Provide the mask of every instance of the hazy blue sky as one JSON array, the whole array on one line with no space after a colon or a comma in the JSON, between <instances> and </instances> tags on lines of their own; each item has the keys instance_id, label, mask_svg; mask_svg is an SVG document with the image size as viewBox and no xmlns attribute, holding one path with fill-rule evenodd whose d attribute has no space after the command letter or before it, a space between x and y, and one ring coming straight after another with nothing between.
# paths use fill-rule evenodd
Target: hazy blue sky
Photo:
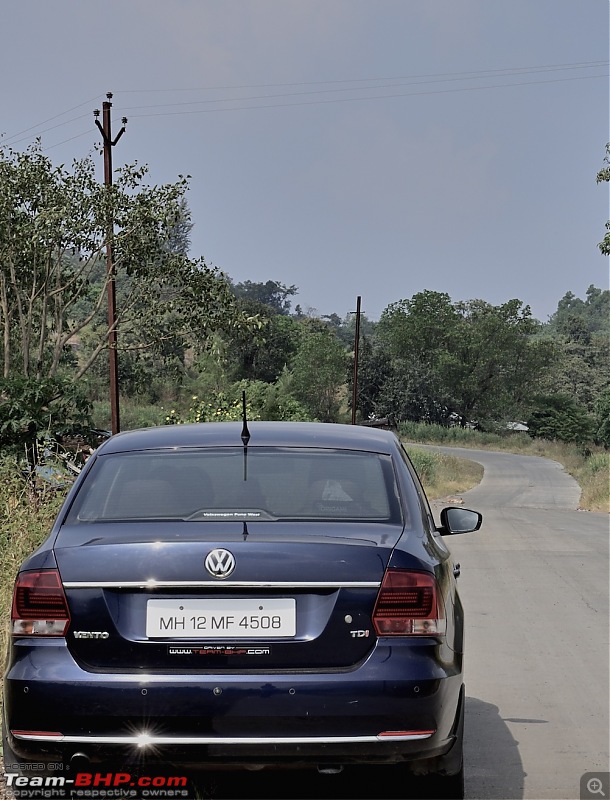
<instances>
[{"instance_id":1,"label":"hazy blue sky","mask_svg":"<svg viewBox=\"0 0 610 800\"><path fill-rule=\"evenodd\" d=\"M608 0L50 0L3 0L2 19L0 130L6 143L23 150L38 134L53 161L66 164L91 152L98 138L91 111L114 91L113 128L117 132L122 114L129 117L127 132L113 151L114 165L137 160L150 166L150 183L173 182L180 173L193 176L188 197L194 223L191 254L223 269L236 281L273 279L300 287L294 303L343 316L355 308L357 294L368 317L376 319L388 304L426 289L445 291L455 300L481 298L497 305L516 296L531 305L534 315L545 321L568 289L583 298L588 285L608 286L608 262L597 250L608 215L608 186L595 183L608 139Z\"/></svg>"}]
</instances>

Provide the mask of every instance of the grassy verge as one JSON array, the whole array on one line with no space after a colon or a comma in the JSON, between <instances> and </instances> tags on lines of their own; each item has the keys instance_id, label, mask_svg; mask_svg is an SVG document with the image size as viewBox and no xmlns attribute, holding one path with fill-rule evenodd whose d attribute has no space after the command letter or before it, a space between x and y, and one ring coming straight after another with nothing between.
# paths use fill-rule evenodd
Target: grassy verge
<instances>
[{"instance_id":1,"label":"grassy verge","mask_svg":"<svg viewBox=\"0 0 610 800\"><path fill-rule=\"evenodd\" d=\"M539 439L533 439L526 434L519 433L506 436L492 433L483 433L472 430L414 423L403 423L400 427L400 436L407 441L458 447L503 451L548 458L562 464L564 468L578 483L582 490L580 506L583 510L602 512L610 512L610 453L602 448L593 446L583 448L577 445Z\"/></svg>"},{"instance_id":2,"label":"grassy verge","mask_svg":"<svg viewBox=\"0 0 610 800\"><path fill-rule=\"evenodd\" d=\"M469 460L432 452L408 445L407 450L430 500L460 494L477 485L483 477L483 467L479 464Z\"/></svg>"},{"instance_id":3,"label":"grassy verge","mask_svg":"<svg viewBox=\"0 0 610 800\"><path fill-rule=\"evenodd\" d=\"M27 482L12 458L0 458L0 608L3 618L0 627L0 652L4 658L7 644L7 612L11 605L14 579L21 562L36 549L48 534L65 495L65 491L52 489L44 485L35 489Z\"/></svg>"}]
</instances>

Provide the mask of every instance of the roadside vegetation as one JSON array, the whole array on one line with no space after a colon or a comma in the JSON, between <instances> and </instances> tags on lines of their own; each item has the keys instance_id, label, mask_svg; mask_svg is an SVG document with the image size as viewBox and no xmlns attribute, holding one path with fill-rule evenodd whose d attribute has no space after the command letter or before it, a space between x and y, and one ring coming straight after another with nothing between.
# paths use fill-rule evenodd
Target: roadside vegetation
<instances>
[{"instance_id":1,"label":"roadside vegetation","mask_svg":"<svg viewBox=\"0 0 610 800\"><path fill-rule=\"evenodd\" d=\"M406 443L406 448L425 489L428 498L432 500L457 496L480 483L483 476L483 467L474 461L428 451Z\"/></svg>"},{"instance_id":2,"label":"roadside vegetation","mask_svg":"<svg viewBox=\"0 0 610 800\"><path fill-rule=\"evenodd\" d=\"M1 457L0 462L0 609L2 613L2 620L0 626L0 652L3 658L6 651L7 641L8 615L12 600L13 583L20 563L38 547L48 533L65 495L65 489L54 489L47 483L34 484L18 467L14 457Z\"/></svg>"}]
</instances>

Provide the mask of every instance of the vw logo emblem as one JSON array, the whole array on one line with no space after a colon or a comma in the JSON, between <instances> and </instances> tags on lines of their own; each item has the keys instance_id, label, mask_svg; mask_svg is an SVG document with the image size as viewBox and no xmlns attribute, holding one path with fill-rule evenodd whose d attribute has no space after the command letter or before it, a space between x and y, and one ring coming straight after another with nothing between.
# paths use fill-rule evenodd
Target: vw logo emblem
<instances>
[{"instance_id":1,"label":"vw logo emblem","mask_svg":"<svg viewBox=\"0 0 610 800\"><path fill-rule=\"evenodd\" d=\"M236 562L232 553L224 549L213 549L207 556L204 563L206 569L213 577L220 578L225 578L229 576L235 568Z\"/></svg>"}]
</instances>

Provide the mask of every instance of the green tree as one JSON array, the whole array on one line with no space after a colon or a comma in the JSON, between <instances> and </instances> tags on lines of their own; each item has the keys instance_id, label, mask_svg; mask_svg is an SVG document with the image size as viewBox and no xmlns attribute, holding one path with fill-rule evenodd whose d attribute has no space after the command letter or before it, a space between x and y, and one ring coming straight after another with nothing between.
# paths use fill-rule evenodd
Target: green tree
<instances>
[{"instance_id":1,"label":"green tree","mask_svg":"<svg viewBox=\"0 0 610 800\"><path fill-rule=\"evenodd\" d=\"M610 388L608 388L599 396L596 406L596 432L595 436L596 440L608 448L610 447Z\"/></svg>"},{"instance_id":2,"label":"green tree","mask_svg":"<svg viewBox=\"0 0 610 800\"><path fill-rule=\"evenodd\" d=\"M592 419L580 405L571 397L564 395L537 396L534 404L534 408L528 420L529 433L534 437L582 444L592 439L594 432L594 423Z\"/></svg>"},{"instance_id":3,"label":"green tree","mask_svg":"<svg viewBox=\"0 0 610 800\"><path fill-rule=\"evenodd\" d=\"M590 413L594 413L598 399L610 382L610 291L597 288L592 285L587 288L585 300L578 298L571 292L567 292L558 304L557 310L550 319L545 331L553 338L559 354L556 367L552 374L548 389L553 393L570 395Z\"/></svg>"},{"instance_id":4,"label":"green tree","mask_svg":"<svg viewBox=\"0 0 610 800\"><path fill-rule=\"evenodd\" d=\"M355 341L356 313L348 313L345 318L341 319L338 314L333 313L329 315L322 315L321 319L325 321L334 332L340 341L350 350L354 349ZM360 336L362 340L365 336L372 340L375 336L376 323L372 321L363 313L360 314Z\"/></svg>"},{"instance_id":5,"label":"green tree","mask_svg":"<svg viewBox=\"0 0 610 800\"><path fill-rule=\"evenodd\" d=\"M567 292L558 303L557 311L550 317L548 325L552 332L566 335L572 338L586 338L587 334L592 335L598 332L610 333L610 289L601 290L592 284L586 289L586 299L582 300L571 292Z\"/></svg>"},{"instance_id":6,"label":"green tree","mask_svg":"<svg viewBox=\"0 0 610 800\"><path fill-rule=\"evenodd\" d=\"M291 317L281 314L269 314L268 307L238 301L243 311L250 315L256 314L261 326L254 334L245 328L242 332L235 332L227 341L227 358L234 364L234 375L236 379L257 380L272 383L276 381L285 367L290 365L299 345L302 325Z\"/></svg>"},{"instance_id":7,"label":"green tree","mask_svg":"<svg viewBox=\"0 0 610 800\"><path fill-rule=\"evenodd\" d=\"M218 331L227 334L258 327L258 320L238 308L227 278L217 270L187 256L191 224L185 197L188 182L182 176L174 185L146 186L146 168L131 164L117 171L112 187L98 184L91 158L74 162L71 168L55 167L36 143L22 153L0 146L0 350L2 361L5 436L11 430L21 430L24 418L32 417L29 434L42 435L38 398L43 396L47 423L56 428L56 419L76 420L78 408L69 414L65 402L85 403L73 392L108 346L106 243L111 229L116 275L117 305L116 323L119 329L119 348L128 353L119 364L119 375L130 392L149 386L163 364L177 384L178 368L184 369L187 350L204 348Z\"/></svg>"},{"instance_id":8,"label":"green tree","mask_svg":"<svg viewBox=\"0 0 610 800\"><path fill-rule=\"evenodd\" d=\"M58 377L48 377L39 379L20 377L0 379L0 447L4 452L11 451L21 458L25 455L32 465L39 460L38 445L41 440L54 440L76 433L89 440L91 432L91 405L82 386Z\"/></svg>"},{"instance_id":9,"label":"green tree","mask_svg":"<svg viewBox=\"0 0 610 800\"><path fill-rule=\"evenodd\" d=\"M314 324L311 331L306 324L299 348L294 358L292 368L293 378L291 389L294 396L306 409L313 418L325 422L338 422L342 398L345 384L348 359L345 349L328 327Z\"/></svg>"},{"instance_id":10,"label":"green tree","mask_svg":"<svg viewBox=\"0 0 610 800\"><path fill-rule=\"evenodd\" d=\"M524 414L532 395L543 390L554 355L553 344L539 336L541 326L531 315L530 309L516 299L496 307L479 299L453 304L448 294L426 291L390 306L384 312L377 329L380 346L390 359L389 375L379 395L378 404L385 414L394 413L398 419L444 423L456 417L463 422L500 421Z\"/></svg>"},{"instance_id":11,"label":"green tree","mask_svg":"<svg viewBox=\"0 0 610 800\"><path fill-rule=\"evenodd\" d=\"M383 416L394 414L397 420L410 420L443 423L450 414L443 379L443 372L460 320L460 315L454 307L448 294L427 290L416 294L410 299L405 299L389 305L383 312L376 331L380 349L390 360L389 375L378 397L378 415Z\"/></svg>"},{"instance_id":12,"label":"green tree","mask_svg":"<svg viewBox=\"0 0 610 800\"><path fill-rule=\"evenodd\" d=\"M545 388L548 374L556 356L556 351L552 342L538 336L541 330L540 322L532 318L530 308L515 298L497 307L481 300L473 300L455 304L462 319L444 364L444 380L448 405L462 420L490 421L495 422L518 418L526 411L533 395Z\"/></svg>"},{"instance_id":13,"label":"green tree","mask_svg":"<svg viewBox=\"0 0 610 800\"><path fill-rule=\"evenodd\" d=\"M36 144L22 154L0 147L0 315L4 377L14 374L30 377L55 376L60 369L67 349L77 344L80 333L94 322L99 323L92 331L95 340L87 353L79 351L79 366L74 377L79 380L107 346L108 325L100 323L100 311L104 305L107 275L99 269L104 259L109 220L113 220L113 242L120 303L117 307L117 322L124 340L133 334L141 347L172 338L195 336L201 339L219 329L231 330L244 323L244 315L239 313L227 280L215 269L210 268L201 260L190 260L185 254L186 241L184 196L188 182L182 177L174 184L153 187L143 184L147 168L133 165L119 169L111 188L97 184L91 158L73 163L71 170L54 166Z\"/></svg>"},{"instance_id":14,"label":"green tree","mask_svg":"<svg viewBox=\"0 0 610 800\"><path fill-rule=\"evenodd\" d=\"M247 280L233 285L233 293L240 299L253 302L267 306L275 313L287 315L290 313L291 303L289 298L294 296L298 293L298 289L295 285L287 286L281 282L269 280L264 283Z\"/></svg>"},{"instance_id":15,"label":"green tree","mask_svg":"<svg viewBox=\"0 0 610 800\"><path fill-rule=\"evenodd\" d=\"M606 146L606 155L604 159L605 166L597 173L597 182L610 182L610 142ZM610 255L610 220L606 224L606 233L603 240L599 244L600 251L605 255Z\"/></svg>"},{"instance_id":16,"label":"green tree","mask_svg":"<svg viewBox=\"0 0 610 800\"><path fill-rule=\"evenodd\" d=\"M387 353L372 342L370 337L362 336L359 348L358 381L356 399L356 405L357 413L360 419L367 419L385 416L384 405L381 400L385 388L387 392L388 383L392 376L392 363ZM348 405L351 410L353 394L353 382L354 374L352 361L348 368ZM389 403L390 412L394 412L395 403Z\"/></svg>"}]
</instances>

